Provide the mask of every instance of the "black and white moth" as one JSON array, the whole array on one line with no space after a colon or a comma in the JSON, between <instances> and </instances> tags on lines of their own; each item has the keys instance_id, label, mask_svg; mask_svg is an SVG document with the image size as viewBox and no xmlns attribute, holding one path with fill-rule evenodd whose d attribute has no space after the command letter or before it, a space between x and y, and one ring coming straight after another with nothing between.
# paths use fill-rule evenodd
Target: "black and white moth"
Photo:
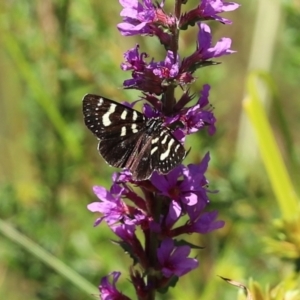
<instances>
[{"instance_id":1,"label":"black and white moth","mask_svg":"<svg viewBox=\"0 0 300 300\"><path fill-rule=\"evenodd\" d=\"M98 150L107 163L112 166L120 168L125 168L132 172L132 180L139 181L148 179L155 170L162 174L166 174L171 171L174 167L181 163L186 155L186 151L179 141L174 137L171 131L168 127L164 126L161 118L148 118L141 113L133 109L109 99L99 96L91 94L86 94L83 99L83 107L84 121L86 125L99 140Z\"/></svg>"}]
</instances>

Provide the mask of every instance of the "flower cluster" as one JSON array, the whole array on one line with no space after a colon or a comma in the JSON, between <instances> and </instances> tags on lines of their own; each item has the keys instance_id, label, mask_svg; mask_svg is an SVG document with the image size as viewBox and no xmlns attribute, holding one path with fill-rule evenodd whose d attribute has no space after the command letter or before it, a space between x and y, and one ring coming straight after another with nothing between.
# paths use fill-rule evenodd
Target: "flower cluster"
<instances>
[{"instance_id":1,"label":"flower cluster","mask_svg":"<svg viewBox=\"0 0 300 300\"><path fill-rule=\"evenodd\" d=\"M96 220L95 225L105 221L119 240L119 245L128 252L133 260L133 265L130 269L130 278L139 299L154 299L155 292L168 288L177 279L198 267L198 260L189 256L192 249L198 247L178 238L184 234L205 234L224 226L224 222L217 219L218 211L207 211L209 190L207 189L208 181L205 176L210 157L208 152L199 164L179 165L165 176L155 171L148 180L134 182L129 171L124 170L112 176L112 187L108 190L100 186L94 186L94 193L101 200L88 205L89 211L101 213L101 217ZM235 10L239 5L233 2L226 2L222 0L200 0L200 4L189 12L181 13L182 4L188 1L175 1L174 14L164 12L164 1L159 4L148 0L118 0L123 8L121 15L123 22L117 25L120 33L125 36L139 35L156 37L166 50L166 55L164 61L156 61L145 52L141 52L138 45L124 53L124 61L121 65L122 70L131 72L131 78L124 81L124 88L141 90L142 94L141 98L146 101L143 108L144 115L149 118L158 117L162 119L165 125L174 127L173 135L183 143L186 136L206 128L209 134L214 134L216 120L209 102L209 85L204 85L196 102L192 106L190 102L196 97L190 93L188 86L196 80L195 71L201 67L218 64L212 59L235 52L231 48L231 38L222 38L213 46L210 28L204 21L213 20L226 24L232 23L227 19L220 17L219 13ZM192 54L184 58L179 57L178 37L180 32L196 24L198 28L196 48ZM102 299L131 299L117 290L116 283L121 273L113 271L109 276L102 278L99 288ZM176 87L181 87L182 95L176 100L174 91ZM142 232L143 240L136 234L137 228ZM112 275L112 284L108 279Z\"/></svg>"}]
</instances>

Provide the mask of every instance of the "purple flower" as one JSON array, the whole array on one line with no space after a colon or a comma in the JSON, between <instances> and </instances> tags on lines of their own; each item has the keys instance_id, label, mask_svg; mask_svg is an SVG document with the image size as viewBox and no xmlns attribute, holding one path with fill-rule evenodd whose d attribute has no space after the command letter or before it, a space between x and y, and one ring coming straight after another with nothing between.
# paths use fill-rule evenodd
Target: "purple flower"
<instances>
[{"instance_id":1,"label":"purple flower","mask_svg":"<svg viewBox=\"0 0 300 300\"><path fill-rule=\"evenodd\" d=\"M123 170L119 172L115 172L112 176L112 179L114 184L118 185L122 183L123 184L131 181L131 172L127 170Z\"/></svg>"},{"instance_id":2,"label":"purple flower","mask_svg":"<svg viewBox=\"0 0 300 300\"><path fill-rule=\"evenodd\" d=\"M100 295L102 300L129 300L131 299L124 295L116 289L116 283L119 278L121 274L120 272L112 272L107 276L103 277L99 286ZM109 276L113 276L112 285L109 281Z\"/></svg>"},{"instance_id":3,"label":"purple flower","mask_svg":"<svg viewBox=\"0 0 300 300\"><path fill-rule=\"evenodd\" d=\"M153 35L153 30L150 25L154 22L156 14L155 11L155 6L153 5L151 0L143 0L143 4L139 3L139 1L135 0L119 0L120 4L124 7L120 14L124 22L118 24L118 28L122 35L129 36L140 34L144 34Z\"/></svg>"},{"instance_id":4,"label":"purple flower","mask_svg":"<svg viewBox=\"0 0 300 300\"><path fill-rule=\"evenodd\" d=\"M164 116L161 111L161 109L156 109L152 106L147 103L143 105L143 113L149 118L154 118L159 117L164 119L164 123L167 127L173 123L178 121L182 123L183 127L179 127L174 130L173 134L179 141L184 142L185 136L196 132L200 130L205 127L208 127L208 131L210 135L215 134L215 124L216 120L212 111L212 107L209 103L208 99L209 95L210 86L206 84L200 92L199 98L195 105L188 108L183 108L187 103L193 99L193 97L189 97L186 92L183 97L178 101L174 110L179 112L170 117Z\"/></svg>"},{"instance_id":5,"label":"purple flower","mask_svg":"<svg viewBox=\"0 0 300 300\"><path fill-rule=\"evenodd\" d=\"M161 79L157 76L153 74L153 69L152 65L147 63L145 60L148 56L146 53L139 53L139 45L135 45L137 46L129 50L124 54L125 62L121 64L121 69L125 71L132 70L132 79L125 80L123 84L125 88L130 89L138 89L147 92L151 91L153 93L158 95L163 92L161 85Z\"/></svg>"},{"instance_id":6,"label":"purple flower","mask_svg":"<svg viewBox=\"0 0 300 300\"><path fill-rule=\"evenodd\" d=\"M131 70L136 71L143 71L146 65L145 58L149 57L148 56L145 52L139 53L139 46L138 43L135 47L129 50L124 53L125 63L122 63L121 65L121 69L125 71Z\"/></svg>"},{"instance_id":7,"label":"purple flower","mask_svg":"<svg viewBox=\"0 0 300 300\"><path fill-rule=\"evenodd\" d=\"M172 239L168 238L163 240L160 246L157 251L157 255L161 268L162 274L166 277L177 276L179 277L184 275L194 269L198 267L198 261L192 258L188 258L191 249L187 246L180 246L176 247Z\"/></svg>"},{"instance_id":8,"label":"purple flower","mask_svg":"<svg viewBox=\"0 0 300 300\"><path fill-rule=\"evenodd\" d=\"M206 234L214 230L221 228L225 225L225 222L220 220L216 221L217 215L218 217L218 212L214 211L202 213L202 209L200 209L196 206L194 207L188 207L187 210L190 219L187 225L184 226L184 232L187 233L195 233Z\"/></svg>"},{"instance_id":9,"label":"purple flower","mask_svg":"<svg viewBox=\"0 0 300 300\"><path fill-rule=\"evenodd\" d=\"M184 123L186 127L186 132L187 134L191 134L196 132L200 129L204 127L208 124L213 126L213 129L216 129L214 127L215 120L212 113L208 111L203 111L201 108L200 104L198 104L188 109L186 115L184 115ZM210 132L214 132L214 130L213 131Z\"/></svg>"},{"instance_id":10,"label":"purple flower","mask_svg":"<svg viewBox=\"0 0 300 300\"><path fill-rule=\"evenodd\" d=\"M120 225L115 225L111 227L114 233L124 241L125 241L130 244L135 240L137 239L135 234L136 226L134 225L118 224Z\"/></svg>"},{"instance_id":11,"label":"purple flower","mask_svg":"<svg viewBox=\"0 0 300 300\"><path fill-rule=\"evenodd\" d=\"M123 22L118 24L118 28L122 35L127 36L140 35L157 36L162 44L166 46L166 49L170 45L172 38L168 31L172 32L176 25L176 19L173 17L165 13L162 8L164 4L163 0L160 5L154 5L151 0L142 0L142 4L136 0L120 0L119 2L124 7L120 15L123 17Z\"/></svg>"},{"instance_id":12,"label":"purple flower","mask_svg":"<svg viewBox=\"0 0 300 300\"><path fill-rule=\"evenodd\" d=\"M203 87L202 91L200 92L200 96L196 104L188 108L183 108L183 106L187 104L193 97L190 97L186 94L178 101L175 110L180 112L176 115L176 121L180 121L183 125L183 127L179 127L177 130L182 132L182 136L185 137L185 136L196 132L200 130L205 127L208 127L208 131L211 136L215 133L215 125L216 119L212 111L212 106L210 106L208 101L210 86L206 84ZM173 122L175 119L175 117L173 117Z\"/></svg>"},{"instance_id":13,"label":"purple flower","mask_svg":"<svg viewBox=\"0 0 300 300\"><path fill-rule=\"evenodd\" d=\"M207 197L205 188L202 187L208 183L204 175L208 165L209 158L209 154L207 153L200 164L196 165L190 165L187 167L179 166L174 169L166 175L160 175L156 172L152 175L151 180L152 183L162 195L168 196L172 200L174 200L178 202L182 205L192 206L200 202L208 203L208 199ZM183 175L183 179L179 178Z\"/></svg>"},{"instance_id":14,"label":"purple flower","mask_svg":"<svg viewBox=\"0 0 300 300\"><path fill-rule=\"evenodd\" d=\"M187 29L188 26L194 26L196 22L207 20L215 20L225 24L229 24L233 23L229 20L218 16L221 12L232 11L238 8L240 5L236 3L232 2L226 2L222 0L202 0L200 5L199 5L194 9L185 14L181 16L179 27L182 29Z\"/></svg>"},{"instance_id":15,"label":"purple flower","mask_svg":"<svg viewBox=\"0 0 300 300\"><path fill-rule=\"evenodd\" d=\"M144 115L148 118L153 118L162 117L160 111L157 110L153 108L154 107L150 105L147 103L146 102L143 106L143 111Z\"/></svg>"},{"instance_id":16,"label":"purple flower","mask_svg":"<svg viewBox=\"0 0 300 300\"><path fill-rule=\"evenodd\" d=\"M136 261L137 261L145 268L149 267L148 266L148 260L142 245L137 237L135 233L136 227L135 225L122 224L118 224L111 227L111 228L116 235L123 241L119 244L122 244L127 250L127 251L131 253L131 255L135 257Z\"/></svg>"},{"instance_id":17,"label":"purple flower","mask_svg":"<svg viewBox=\"0 0 300 300\"><path fill-rule=\"evenodd\" d=\"M190 164L184 169L183 174L186 180L186 184L192 188L192 190L197 190L200 186L201 188L204 186L208 184L208 182L204 175L208 167L208 163L210 159L210 157L209 152L207 152L201 162L197 164ZM200 189L203 190L205 189Z\"/></svg>"},{"instance_id":18,"label":"purple flower","mask_svg":"<svg viewBox=\"0 0 300 300\"><path fill-rule=\"evenodd\" d=\"M161 2L161 4L155 6L151 0L142 0L142 4L137 0L119 0L120 4L123 6L123 10L121 11L120 16L123 17L123 23L119 23L117 27L120 31L122 35L129 36L140 34L143 35L154 35L156 31L156 27L160 26L169 27L173 26L175 22L175 18L168 15L164 13L162 9L164 5L164 1Z\"/></svg>"},{"instance_id":19,"label":"purple flower","mask_svg":"<svg viewBox=\"0 0 300 300\"><path fill-rule=\"evenodd\" d=\"M103 202L93 202L87 206L90 211L95 212L99 212L103 214L103 216L97 219L94 225L95 226L99 225L104 218L109 225L110 225L115 223L123 218L126 214L127 208L125 203L121 199L122 194L124 189L120 188L118 193L114 193L107 191L104 187L98 186L94 186L93 190L96 195ZM116 187L113 188L116 189Z\"/></svg>"},{"instance_id":20,"label":"purple flower","mask_svg":"<svg viewBox=\"0 0 300 300\"><path fill-rule=\"evenodd\" d=\"M219 40L214 47L211 47L211 39L210 28L204 24L199 25L198 43L196 51L181 62L177 54L175 58L173 51L168 50L164 61L156 62L152 59L148 64L145 59L149 56L145 53L139 53L139 44L127 51L124 55L125 60L121 65L122 70L127 71L132 71L132 78L124 81L123 86L128 89L137 89L147 93L159 95L165 92L170 85L177 85L184 86L193 82L195 79L192 74L196 69L208 65L215 63L208 60L212 58L235 52L230 50L231 42L230 38L224 38ZM150 97L148 100L146 95L145 99L154 104L156 109L158 108L157 99Z\"/></svg>"},{"instance_id":21,"label":"purple flower","mask_svg":"<svg viewBox=\"0 0 300 300\"><path fill-rule=\"evenodd\" d=\"M151 182L158 191L163 195L168 196L172 200L180 201L185 191L181 190L180 185L181 181L178 180L181 175L182 177L184 165L180 165L173 169L172 171L165 175L161 175L156 172L153 173L151 178Z\"/></svg>"},{"instance_id":22,"label":"purple flower","mask_svg":"<svg viewBox=\"0 0 300 300\"><path fill-rule=\"evenodd\" d=\"M222 38L218 41L214 47L211 47L212 41L211 32L209 26L203 23L198 23L199 32L198 33L198 39L197 48L195 52L189 56L183 59L180 69L180 73L187 72L193 72L197 69L201 67L206 66L210 64L216 64L208 60L213 58L234 53L236 51L230 50L231 42L231 38Z\"/></svg>"},{"instance_id":23,"label":"purple flower","mask_svg":"<svg viewBox=\"0 0 300 300\"><path fill-rule=\"evenodd\" d=\"M219 21L222 23L229 24L233 23L229 20L224 18L219 17L217 14L224 12L232 11L238 8L240 5L236 3L232 2L226 2L223 0L202 0L201 4L198 6L198 10L201 14L201 18L203 18L207 20L210 19Z\"/></svg>"},{"instance_id":24,"label":"purple flower","mask_svg":"<svg viewBox=\"0 0 300 300\"><path fill-rule=\"evenodd\" d=\"M129 89L136 89L153 94L160 95L166 90L168 85L181 80L180 75L178 72L179 68L179 58L177 55L176 59L172 51L167 51L166 57L164 61L156 62L155 63L153 59L149 64L144 60L149 56L145 53L139 53L139 45L135 45L137 46L129 50L124 54L125 62L121 64L122 70L127 71L132 70L132 79L125 80L123 84L125 88Z\"/></svg>"},{"instance_id":25,"label":"purple flower","mask_svg":"<svg viewBox=\"0 0 300 300\"><path fill-rule=\"evenodd\" d=\"M214 47L211 47L212 41L211 31L209 26L203 23L198 23L199 32L198 33L198 37L197 54L202 57L201 58L202 60L206 60L224 55L235 53L237 51L230 50L231 43L231 39L229 38L222 38L218 41Z\"/></svg>"},{"instance_id":26,"label":"purple flower","mask_svg":"<svg viewBox=\"0 0 300 300\"><path fill-rule=\"evenodd\" d=\"M200 95L200 97L196 104L188 109L184 115L183 113L180 119L185 127L185 134L189 135L190 134L197 132L203 128L208 126L208 131L211 136L215 133L215 124L216 120L212 111L211 112L211 107L206 108L208 101L208 92L210 88L209 85L205 85Z\"/></svg>"},{"instance_id":27,"label":"purple flower","mask_svg":"<svg viewBox=\"0 0 300 300\"><path fill-rule=\"evenodd\" d=\"M171 230L174 225L179 219L182 216L183 212L182 213L183 208L181 204L179 202L172 200L170 204L168 213L164 221L163 228L162 227L163 230L160 229L160 231L164 231L165 235L170 236L176 236L172 234L171 235Z\"/></svg>"},{"instance_id":28,"label":"purple flower","mask_svg":"<svg viewBox=\"0 0 300 300\"><path fill-rule=\"evenodd\" d=\"M174 79L178 75L179 69L179 58L178 54L176 58L174 57L174 53L171 51L167 51L167 55L164 61L157 63L153 63L153 73L163 80Z\"/></svg>"}]
</instances>

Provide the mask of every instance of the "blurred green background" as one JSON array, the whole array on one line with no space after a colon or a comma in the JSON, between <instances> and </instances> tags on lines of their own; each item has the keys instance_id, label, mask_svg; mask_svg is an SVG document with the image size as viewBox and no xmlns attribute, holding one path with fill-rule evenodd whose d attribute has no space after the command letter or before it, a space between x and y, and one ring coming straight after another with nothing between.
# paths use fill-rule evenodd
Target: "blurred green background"
<instances>
[{"instance_id":1,"label":"blurred green background","mask_svg":"<svg viewBox=\"0 0 300 300\"><path fill-rule=\"evenodd\" d=\"M1 0L0 5L0 186L0 299L42 299L49 300L98 298L96 289L91 297L88 284L84 287L71 281L69 275L58 271L57 262L62 262L97 288L101 277L115 270L123 272L118 286L122 291L135 298L127 277L130 261L120 248L110 242L114 237L104 224L93 229L95 216L86 209L87 204L96 200L91 190L93 185L110 186L110 177L115 169L108 167L96 151L97 140L83 125L81 99L85 93L94 93L122 101L132 101L138 98L139 92L120 89L124 80L131 76L119 69L124 52L139 42L142 50L159 59L163 59L165 53L155 38L122 37L116 28L121 8L118 1L84 0L37 0L25 1ZM220 193L211 195L211 209L218 209L226 225L223 229L202 237L190 237L193 241L206 248L196 254L200 261L200 267L180 280L177 286L166 295L161 295L157 299L236 299L237 289L225 283L217 275L234 279L246 283L250 276L263 285L276 285L295 268L295 263L267 253L263 239L274 234L273 221L281 215L249 126L245 125L241 103L246 92L245 84L250 71L265 70L274 81L277 91L265 91L269 96L266 105L271 124L291 177L299 195L300 119L300 1L252 1L240 0L241 8L225 15L234 22L229 26L210 21L214 42L225 35L233 40L232 48L238 53L218 59L223 64L197 71L198 81L190 88L196 94L205 82L212 86L210 97L217 120L217 133L211 138L205 131L189 138L186 145L193 148L186 162L198 162L208 150L211 154L211 161L207 175L212 190L219 189ZM196 32L194 28L181 34L180 43L182 57L194 51ZM44 257L36 250L36 245L55 257ZM6 224L13 226L22 236L15 236ZM190 0L184 9L195 6L199 1ZM172 1L167 1L167 8L171 8ZM27 243L26 236L33 244Z\"/></svg>"}]
</instances>

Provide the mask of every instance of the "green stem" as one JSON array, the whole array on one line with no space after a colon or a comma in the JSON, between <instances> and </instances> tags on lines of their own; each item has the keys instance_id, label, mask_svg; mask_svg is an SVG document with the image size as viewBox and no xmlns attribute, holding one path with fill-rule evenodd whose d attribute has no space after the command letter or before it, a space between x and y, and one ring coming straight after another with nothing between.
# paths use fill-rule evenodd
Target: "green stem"
<instances>
[{"instance_id":1,"label":"green stem","mask_svg":"<svg viewBox=\"0 0 300 300\"><path fill-rule=\"evenodd\" d=\"M174 96L175 88L172 83L170 84L162 98L163 106L163 110L166 115L171 115L173 111L173 109L175 105L175 100ZM176 23L172 29L172 38L170 50L173 52L174 58L174 63L176 63L178 50L179 30ZM177 20L180 18L182 1L180 0L176 0L175 3L174 10L174 14Z\"/></svg>"},{"instance_id":2,"label":"green stem","mask_svg":"<svg viewBox=\"0 0 300 300\"><path fill-rule=\"evenodd\" d=\"M29 252L38 259L40 260L56 271L59 274L66 278L82 291L87 294L88 298L95 299L95 295L99 294L98 289L84 278L77 273L68 266L51 254L46 251L40 246L35 243L25 236L16 230L8 223L1 219L0 220L0 232L9 239L16 244L22 247Z\"/></svg>"},{"instance_id":3,"label":"green stem","mask_svg":"<svg viewBox=\"0 0 300 300\"><path fill-rule=\"evenodd\" d=\"M299 206L299 200L283 160L270 125L267 118L265 111L261 103L260 95L258 94L257 89L256 80L259 74L253 72L248 79L248 97L244 99L243 104L245 110L249 118L255 132L262 158L264 164L271 184L282 214L283 219L288 220L292 220L298 216Z\"/></svg>"}]
</instances>

